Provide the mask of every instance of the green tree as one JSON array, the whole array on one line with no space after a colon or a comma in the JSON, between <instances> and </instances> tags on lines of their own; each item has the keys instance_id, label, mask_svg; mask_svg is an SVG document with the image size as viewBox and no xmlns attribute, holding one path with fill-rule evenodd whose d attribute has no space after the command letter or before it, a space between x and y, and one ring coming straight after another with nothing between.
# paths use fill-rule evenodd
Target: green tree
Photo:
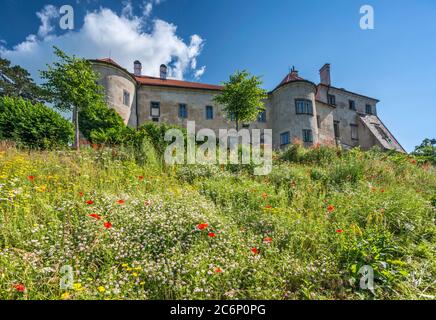
<instances>
[{"instance_id":1,"label":"green tree","mask_svg":"<svg viewBox=\"0 0 436 320\"><path fill-rule=\"evenodd\" d=\"M236 129L239 130L239 124L242 122L250 122L256 120L259 113L265 110L263 100L267 98L267 92L261 88L262 82L259 77L250 75L246 70L238 71L235 74L231 75L229 81L224 83L223 91L218 95L214 97L214 101L224 106L224 110L227 114L228 117L236 122Z\"/></svg>"},{"instance_id":2,"label":"green tree","mask_svg":"<svg viewBox=\"0 0 436 320\"><path fill-rule=\"evenodd\" d=\"M75 130L74 148L79 151L79 111L83 111L89 106L93 104L104 103L104 99L103 88L97 82L99 76L92 68L91 64L88 60L74 56L69 56L55 46L54 51L59 60L48 66L48 70L41 72L41 77L46 81L42 86L47 93L47 95L56 108L63 111L72 111Z\"/></svg>"},{"instance_id":3,"label":"green tree","mask_svg":"<svg viewBox=\"0 0 436 320\"><path fill-rule=\"evenodd\" d=\"M436 139L433 139L425 138L421 144L421 145L415 147L413 154L419 157L436 165Z\"/></svg>"},{"instance_id":4,"label":"green tree","mask_svg":"<svg viewBox=\"0 0 436 320\"><path fill-rule=\"evenodd\" d=\"M21 97L28 100L32 102L41 102L45 101L43 91L40 87L35 84L28 71L17 65L12 66L9 60L4 59L0 58L0 96Z\"/></svg>"},{"instance_id":5,"label":"green tree","mask_svg":"<svg viewBox=\"0 0 436 320\"><path fill-rule=\"evenodd\" d=\"M121 117L114 109L108 108L106 104L101 102L99 103L95 103L80 111L79 114L79 124L81 133L85 136L86 139L93 143L114 145L117 144L121 144L124 140L128 138L128 130Z\"/></svg>"},{"instance_id":6,"label":"green tree","mask_svg":"<svg viewBox=\"0 0 436 320\"><path fill-rule=\"evenodd\" d=\"M68 146L73 137L73 127L71 123L54 110L40 103L32 103L31 101L15 97L0 97L0 139L14 140L18 145L32 148L45 149Z\"/></svg>"}]
</instances>

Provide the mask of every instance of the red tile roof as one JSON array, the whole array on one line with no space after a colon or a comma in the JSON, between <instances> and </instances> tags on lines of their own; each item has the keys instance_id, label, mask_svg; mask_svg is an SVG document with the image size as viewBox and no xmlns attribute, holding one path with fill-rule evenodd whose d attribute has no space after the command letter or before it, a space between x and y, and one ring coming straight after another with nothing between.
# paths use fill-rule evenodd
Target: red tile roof
<instances>
[{"instance_id":1,"label":"red tile roof","mask_svg":"<svg viewBox=\"0 0 436 320\"><path fill-rule=\"evenodd\" d=\"M279 85L280 86L290 82L297 81L306 80L298 76L298 72L294 70L295 71L292 71L287 75L285 77L281 82Z\"/></svg>"},{"instance_id":2,"label":"red tile roof","mask_svg":"<svg viewBox=\"0 0 436 320\"><path fill-rule=\"evenodd\" d=\"M155 77L143 76L134 76L139 84L155 86L179 87L184 88L200 89L213 90L222 90L223 88L222 86L206 84L195 82L191 82L178 80L168 79L163 79Z\"/></svg>"},{"instance_id":3,"label":"red tile roof","mask_svg":"<svg viewBox=\"0 0 436 320\"><path fill-rule=\"evenodd\" d=\"M222 86L206 84L202 83L170 79L163 79L155 77L145 76L136 76L128 71L122 67L116 62L110 58L106 58L102 59L92 60L107 63L122 69L127 72L134 77L138 84L154 86L176 87L185 88L197 89L210 90L215 90L219 91L223 89Z\"/></svg>"},{"instance_id":4,"label":"red tile roof","mask_svg":"<svg viewBox=\"0 0 436 320\"><path fill-rule=\"evenodd\" d=\"M110 64L112 64L118 67L122 67L120 65L110 58L105 58L101 59L96 59L99 61L106 62Z\"/></svg>"}]
</instances>

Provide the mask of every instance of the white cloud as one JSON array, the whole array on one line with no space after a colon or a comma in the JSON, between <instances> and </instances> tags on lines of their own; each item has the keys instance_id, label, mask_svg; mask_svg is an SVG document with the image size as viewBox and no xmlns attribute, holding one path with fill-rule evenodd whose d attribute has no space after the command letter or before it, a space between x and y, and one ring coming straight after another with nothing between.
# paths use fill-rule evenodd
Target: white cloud
<instances>
[{"instance_id":1,"label":"white cloud","mask_svg":"<svg viewBox=\"0 0 436 320\"><path fill-rule=\"evenodd\" d=\"M36 14L41 21L41 24L38 31L38 35L43 38L45 37L54 30L54 26L51 23L53 19L59 17L59 12L57 8L52 5L46 5L43 9L43 10L36 13Z\"/></svg>"},{"instance_id":2,"label":"white cloud","mask_svg":"<svg viewBox=\"0 0 436 320\"><path fill-rule=\"evenodd\" d=\"M80 29L57 35L52 34L53 27L50 23L53 11L45 9L38 13L41 20L41 26L37 36L31 34L21 43L10 49L0 45L0 55L29 70L35 79L39 79L39 70L45 69L47 63L54 61L53 46L57 46L69 54L73 54L90 59L108 57L108 56L133 73L133 61L138 60L142 61L144 75L159 76L159 66L163 63L168 65L169 77L182 79L187 75L200 76L204 73L205 67L197 68L197 59L201 52L204 42L202 38L195 34L191 36L189 43L178 37L176 33L177 29L175 25L159 19L151 20L144 15L140 16L134 15L130 2L126 2L123 10L120 15L110 9L104 8L86 14L83 25ZM147 23L147 32L142 29ZM162 1L152 0L155 4Z\"/></svg>"},{"instance_id":3,"label":"white cloud","mask_svg":"<svg viewBox=\"0 0 436 320\"><path fill-rule=\"evenodd\" d=\"M202 66L202 67L195 71L194 73L194 77L195 79L199 79L205 72L206 70L206 66Z\"/></svg>"}]
</instances>

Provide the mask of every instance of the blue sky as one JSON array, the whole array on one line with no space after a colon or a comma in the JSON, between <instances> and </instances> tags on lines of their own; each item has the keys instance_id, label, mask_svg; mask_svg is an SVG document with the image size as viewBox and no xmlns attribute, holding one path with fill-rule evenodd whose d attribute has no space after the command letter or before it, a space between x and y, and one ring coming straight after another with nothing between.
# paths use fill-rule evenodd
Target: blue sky
<instances>
[{"instance_id":1,"label":"blue sky","mask_svg":"<svg viewBox=\"0 0 436 320\"><path fill-rule=\"evenodd\" d=\"M163 62L171 65L174 77L195 80L196 75L201 82L220 83L237 69L248 69L251 73L263 76L265 89L273 89L286 74L290 66L295 65L302 77L318 82L318 70L326 62L332 63L332 85L380 99L378 110L380 117L406 149L410 151L426 137L436 138L436 2L432 0L400 1L388 0L379 1L359 0L292 0L273 1L259 0L152 0L127 2L83 0L69 1L38 1L0 0L0 27L1 55L29 69L36 78L38 70L51 60L51 45L55 44L68 51L92 59L110 55L131 70L132 61L140 58L147 73L157 73L158 65ZM43 10L48 4L58 8L65 4L71 4L75 11L75 29L68 32L58 28L59 18ZM375 11L375 30L363 30L359 29L360 7L366 4L372 5ZM41 21L36 12L46 13L49 28L41 29ZM152 10L146 12L147 3L151 4Z\"/></svg>"}]
</instances>

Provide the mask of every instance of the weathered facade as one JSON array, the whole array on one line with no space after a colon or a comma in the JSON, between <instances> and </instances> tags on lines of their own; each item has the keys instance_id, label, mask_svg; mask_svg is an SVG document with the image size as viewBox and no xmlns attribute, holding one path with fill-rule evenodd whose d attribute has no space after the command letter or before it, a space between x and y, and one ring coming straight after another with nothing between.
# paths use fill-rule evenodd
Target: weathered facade
<instances>
[{"instance_id":1,"label":"weathered facade","mask_svg":"<svg viewBox=\"0 0 436 320\"><path fill-rule=\"evenodd\" d=\"M275 89L270 92L265 102L266 112L259 114L258 120L245 126L249 128L272 129L272 141L274 149L283 148L297 140L308 146L316 144L327 145L339 145L346 148L359 146L363 149L368 149L374 146L405 152L402 147L377 116L377 106L378 100L332 86L330 78L330 65L326 63L320 71L320 83L316 84L300 77L296 70L292 70ZM165 65L161 66L161 76L158 78L141 75L141 62L135 61L133 75L110 58L100 60L91 60L93 67L101 76L100 83L105 87L108 104L117 111L129 126L138 127L148 121L163 122L184 126L188 120L195 120L197 129L208 128L215 130L233 128L236 124L229 119L220 106L213 102L213 97L222 91L222 86L167 79Z\"/></svg>"}]
</instances>

